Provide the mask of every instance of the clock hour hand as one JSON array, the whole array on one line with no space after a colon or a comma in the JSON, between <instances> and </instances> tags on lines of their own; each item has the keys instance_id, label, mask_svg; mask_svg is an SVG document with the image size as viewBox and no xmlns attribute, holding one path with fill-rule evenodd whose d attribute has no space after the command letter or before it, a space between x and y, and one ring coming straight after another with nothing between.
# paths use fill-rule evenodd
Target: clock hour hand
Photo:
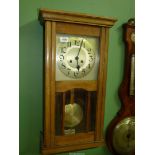
<instances>
[{"instance_id":1,"label":"clock hour hand","mask_svg":"<svg viewBox=\"0 0 155 155\"><path fill-rule=\"evenodd\" d=\"M77 56L76 55L75 59L77 62L77 66L76 67L78 70L79 72L80 67L78 63L79 57Z\"/></svg>"},{"instance_id":2,"label":"clock hour hand","mask_svg":"<svg viewBox=\"0 0 155 155\"><path fill-rule=\"evenodd\" d=\"M78 63L79 57L79 56L83 42L83 39L82 39L78 53L76 57L75 58L76 62L77 60L77 67L76 67L78 70L79 72L80 67Z\"/></svg>"}]
</instances>

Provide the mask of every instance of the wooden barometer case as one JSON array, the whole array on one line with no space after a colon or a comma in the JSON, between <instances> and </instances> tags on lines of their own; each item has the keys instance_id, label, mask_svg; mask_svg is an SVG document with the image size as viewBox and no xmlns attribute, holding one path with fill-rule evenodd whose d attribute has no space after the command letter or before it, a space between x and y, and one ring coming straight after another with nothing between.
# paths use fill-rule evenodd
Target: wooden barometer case
<instances>
[{"instance_id":1,"label":"wooden barometer case","mask_svg":"<svg viewBox=\"0 0 155 155\"><path fill-rule=\"evenodd\" d=\"M117 115L111 122L107 130L106 140L108 148L109 148L111 152L115 155L134 155L135 153L135 26L134 19L130 19L127 23L123 25L124 32L125 50L125 64L124 77L119 90L119 95L121 102L121 108Z\"/></svg>"},{"instance_id":2,"label":"wooden barometer case","mask_svg":"<svg viewBox=\"0 0 155 155\"><path fill-rule=\"evenodd\" d=\"M41 149L42 154L51 154L63 152L67 152L96 147L104 145L103 131L104 109L106 85L107 64L109 28L113 26L116 20L102 17L92 16L84 14L72 13L61 11L53 11L44 9L40 9L39 14L39 19L44 28L44 115L43 138Z\"/></svg>"}]
</instances>

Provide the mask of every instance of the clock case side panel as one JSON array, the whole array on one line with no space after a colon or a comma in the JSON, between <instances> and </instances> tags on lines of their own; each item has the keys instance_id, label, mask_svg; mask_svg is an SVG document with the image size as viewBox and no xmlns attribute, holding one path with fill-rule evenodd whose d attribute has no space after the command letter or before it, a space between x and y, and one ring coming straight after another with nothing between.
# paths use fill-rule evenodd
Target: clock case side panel
<instances>
[{"instance_id":1,"label":"clock case side panel","mask_svg":"<svg viewBox=\"0 0 155 155\"><path fill-rule=\"evenodd\" d=\"M99 68L98 73L97 96L97 100L96 117L96 124L95 139L96 141L100 141L104 139L103 135L104 121L104 112L105 104L106 86L107 70L108 52L108 47L109 33L109 29L104 27L101 27L100 34L100 54Z\"/></svg>"},{"instance_id":2,"label":"clock case side panel","mask_svg":"<svg viewBox=\"0 0 155 155\"><path fill-rule=\"evenodd\" d=\"M49 147L52 145L54 145L55 125L54 121L55 117L55 77L55 37L55 22L46 21L44 25L44 37L45 35L44 46L45 50L44 57L44 105L43 128L43 140L42 147Z\"/></svg>"},{"instance_id":3,"label":"clock case side panel","mask_svg":"<svg viewBox=\"0 0 155 155\"><path fill-rule=\"evenodd\" d=\"M41 145L44 147L49 147L50 145L50 129L51 131L50 123L50 119L49 119L51 114L50 111L50 105L51 99L50 95L51 91L51 88L49 84L50 83L50 79L51 75L50 76L51 66L51 59L50 61L51 55L51 22L45 22L44 25L44 57L44 89L44 94L43 115L43 136L42 140L43 140Z\"/></svg>"}]
</instances>

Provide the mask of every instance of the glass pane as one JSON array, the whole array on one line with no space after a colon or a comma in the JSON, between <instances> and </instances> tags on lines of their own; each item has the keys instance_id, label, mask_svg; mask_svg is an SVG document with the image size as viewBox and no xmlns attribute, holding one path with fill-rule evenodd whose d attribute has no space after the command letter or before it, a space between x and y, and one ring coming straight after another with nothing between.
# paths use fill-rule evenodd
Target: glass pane
<instances>
[{"instance_id":1,"label":"glass pane","mask_svg":"<svg viewBox=\"0 0 155 155\"><path fill-rule=\"evenodd\" d=\"M56 112L55 125L56 135L69 135L74 134L87 132L92 131L94 131L95 127L96 105L96 92L90 92L83 89L73 89L66 92L57 93L56 98Z\"/></svg>"}]
</instances>

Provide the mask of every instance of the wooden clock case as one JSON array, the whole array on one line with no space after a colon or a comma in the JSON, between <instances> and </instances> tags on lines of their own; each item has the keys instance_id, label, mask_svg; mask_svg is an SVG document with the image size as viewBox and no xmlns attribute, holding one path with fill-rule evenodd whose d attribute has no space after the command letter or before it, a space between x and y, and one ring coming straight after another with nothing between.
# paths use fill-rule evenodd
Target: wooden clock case
<instances>
[{"instance_id":1,"label":"wooden clock case","mask_svg":"<svg viewBox=\"0 0 155 155\"><path fill-rule=\"evenodd\" d=\"M40 9L39 14L39 19L41 23L44 27L44 87L44 117L43 136L43 140L41 146L41 150L42 154L51 154L63 152L66 152L102 146L105 144L103 135L104 109L105 100L107 63L108 49L108 38L109 28L112 27L116 20L102 17L92 16L84 14L72 13L61 11L53 11L44 9ZM55 75L56 73L56 34L59 33L78 35L82 35L98 37L100 43L99 47L100 57L98 73L98 78L93 81L78 80L70 81L56 81ZM64 132L64 104L66 97L64 94L68 91L77 89L82 90L88 92L86 96L87 100L86 106L85 125L86 130L75 134L65 135ZM96 93L95 110L95 121L93 130L89 130L91 114L90 110L91 102L91 93L92 91ZM56 110L57 102L57 96L60 92L62 95L62 110L60 110L61 115L60 124L60 134L57 134L57 114Z\"/></svg>"},{"instance_id":2,"label":"wooden clock case","mask_svg":"<svg viewBox=\"0 0 155 155\"><path fill-rule=\"evenodd\" d=\"M119 97L121 101L121 108L117 114L117 116L112 120L107 129L107 133L106 138L107 145L110 151L115 155L119 155L115 150L112 143L114 129L119 122L125 118L135 116L135 93L133 89L132 92L132 96L130 93L131 67L131 61L132 57L135 53L135 43L132 39L132 34L135 34L135 28L134 19L130 19L127 23L123 25L124 34L123 38L125 43L125 61L124 76L123 80L119 89ZM134 155L134 152L133 154L130 155Z\"/></svg>"}]
</instances>

